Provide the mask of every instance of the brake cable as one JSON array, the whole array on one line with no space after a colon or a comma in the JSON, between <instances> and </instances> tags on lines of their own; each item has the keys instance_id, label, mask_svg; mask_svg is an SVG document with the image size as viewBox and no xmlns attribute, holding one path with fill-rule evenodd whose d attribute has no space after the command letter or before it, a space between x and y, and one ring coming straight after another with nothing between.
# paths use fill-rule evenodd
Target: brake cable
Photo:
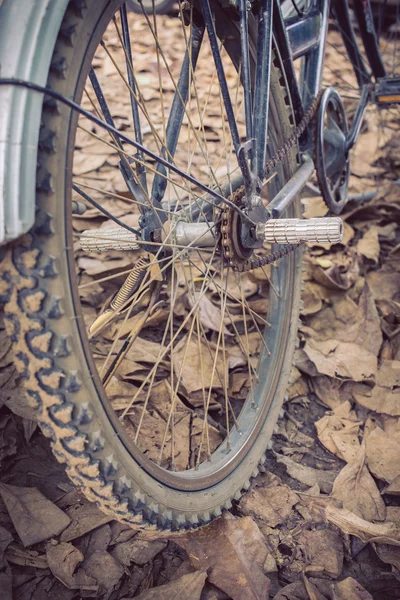
<instances>
[{"instance_id":1,"label":"brake cable","mask_svg":"<svg viewBox=\"0 0 400 600\"><path fill-rule=\"evenodd\" d=\"M97 117L69 98L53 90L28 81L16 78L0 78L0 85L12 85L18 87L23 87L51 97L61 102L82 115L92 122L105 129L148 156L156 162L171 170L212 196L221 203L225 204L238 213L242 219L252 226L257 225L241 209L228 199L224 197L214 190L203 184L162 157L156 154L120 131L116 128Z\"/></svg>"}]
</instances>

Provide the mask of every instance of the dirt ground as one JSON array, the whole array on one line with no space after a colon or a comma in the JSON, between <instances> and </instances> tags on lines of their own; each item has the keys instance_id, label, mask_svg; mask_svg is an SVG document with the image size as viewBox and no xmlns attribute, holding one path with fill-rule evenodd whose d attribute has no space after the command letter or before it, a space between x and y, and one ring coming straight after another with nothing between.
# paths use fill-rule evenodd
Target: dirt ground
<instances>
[{"instance_id":1,"label":"dirt ground","mask_svg":"<svg viewBox=\"0 0 400 600\"><path fill-rule=\"evenodd\" d=\"M91 596L107 600L268 600L400 600L400 205L399 184L400 172L399 111L379 111L371 106L351 161L350 198L344 213L345 231L343 242L334 246L315 244L307 249L300 341L282 416L277 425L263 470L231 510L207 527L191 533L169 535L139 532L110 519L70 484L62 465L58 464L26 405L22 387L14 368L10 344L2 328L0 335L0 600L74 600ZM337 32L330 32L325 84L347 83L353 76L340 51ZM306 217L326 215L324 201L309 190L303 199ZM91 171L112 168L95 152ZM351 117L356 102L349 97L345 100Z\"/></svg>"}]
</instances>

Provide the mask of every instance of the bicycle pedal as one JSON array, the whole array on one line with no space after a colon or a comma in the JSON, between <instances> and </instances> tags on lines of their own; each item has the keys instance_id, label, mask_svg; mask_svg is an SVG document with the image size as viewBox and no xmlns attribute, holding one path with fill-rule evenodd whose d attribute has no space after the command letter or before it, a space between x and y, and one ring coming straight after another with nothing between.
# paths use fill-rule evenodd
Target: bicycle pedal
<instances>
[{"instance_id":1,"label":"bicycle pedal","mask_svg":"<svg viewBox=\"0 0 400 600\"><path fill-rule=\"evenodd\" d=\"M379 79L375 88L374 93L374 100L376 104L381 105L385 105L396 104L400 103L400 77L388 77Z\"/></svg>"},{"instance_id":2,"label":"bicycle pedal","mask_svg":"<svg viewBox=\"0 0 400 600\"><path fill-rule=\"evenodd\" d=\"M80 240L80 247L86 252L105 252L113 250L121 251L126 250L136 250L140 248L140 246L137 242L137 235L128 231L120 226L106 229L95 229L83 231Z\"/></svg>"},{"instance_id":3,"label":"bicycle pedal","mask_svg":"<svg viewBox=\"0 0 400 600\"><path fill-rule=\"evenodd\" d=\"M327 217L325 218L295 219L271 219L265 223L260 223L257 227L257 238L263 239L264 243L286 244L300 244L304 242L331 243L339 243L343 238L343 221L338 217Z\"/></svg>"}]
</instances>

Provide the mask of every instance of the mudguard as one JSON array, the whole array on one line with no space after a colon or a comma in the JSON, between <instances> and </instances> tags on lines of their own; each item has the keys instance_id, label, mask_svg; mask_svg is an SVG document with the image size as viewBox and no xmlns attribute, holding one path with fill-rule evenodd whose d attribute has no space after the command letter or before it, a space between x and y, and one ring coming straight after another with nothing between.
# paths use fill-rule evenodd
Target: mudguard
<instances>
[{"instance_id":1,"label":"mudguard","mask_svg":"<svg viewBox=\"0 0 400 600\"><path fill-rule=\"evenodd\" d=\"M13 240L30 229L34 222L37 154L43 96L23 88L8 86L0 86L0 244ZM0 0L0 77L14 77L24 79L45 86L47 79L54 47L63 17L69 0Z\"/></svg>"}]
</instances>

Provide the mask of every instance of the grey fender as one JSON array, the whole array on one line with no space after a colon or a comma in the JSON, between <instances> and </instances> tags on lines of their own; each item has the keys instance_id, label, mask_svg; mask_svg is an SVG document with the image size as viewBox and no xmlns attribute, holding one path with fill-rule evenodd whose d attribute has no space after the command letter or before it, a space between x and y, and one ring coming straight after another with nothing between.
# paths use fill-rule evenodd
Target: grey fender
<instances>
[{"instance_id":1,"label":"grey fender","mask_svg":"<svg viewBox=\"0 0 400 600\"><path fill-rule=\"evenodd\" d=\"M0 86L0 244L16 238L30 229L34 222L35 214L35 198L37 153L43 98L39 93L11 86ZM45 86L47 79L54 47L63 16L70 0L0 0L0 77L14 77L24 79Z\"/></svg>"}]
</instances>

